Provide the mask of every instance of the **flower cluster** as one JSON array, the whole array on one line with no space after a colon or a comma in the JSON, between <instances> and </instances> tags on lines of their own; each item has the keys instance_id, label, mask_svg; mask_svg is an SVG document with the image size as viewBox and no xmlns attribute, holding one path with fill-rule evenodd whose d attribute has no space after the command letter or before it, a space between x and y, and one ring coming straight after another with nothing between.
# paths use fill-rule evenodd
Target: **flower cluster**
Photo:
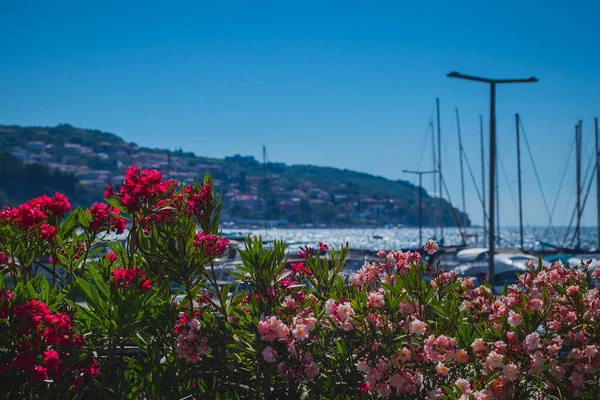
<instances>
[{"instance_id":1,"label":"flower cluster","mask_svg":"<svg viewBox=\"0 0 600 400\"><path fill-rule=\"evenodd\" d=\"M425 243L423 250L426 252L430 255L432 255L436 253L438 251L439 247L436 241L431 239Z\"/></svg>"},{"instance_id":2,"label":"flower cluster","mask_svg":"<svg viewBox=\"0 0 600 400\"><path fill-rule=\"evenodd\" d=\"M203 314L199 311L195 311L192 315L188 313L184 313L180 318L174 332L177 337L177 345L176 350L178 355L190 363L196 363L202 360L203 356L211 353L211 348L207 346L208 339L200 334L202 326L199 318Z\"/></svg>"},{"instance_id":3,"label":"flower cluster","mask_svg":"<svg viewBox=\"0 0 600 400\"><path fill-rule=\"evenodd\" d=\"M132 287L136 288L139 292L144 293L148 292L152 289L152 285L150 281L146 279L146 275L140 268L134 267L133 268L123 269L113 269L113 283L115 288L119 289L121 288L126 291Z\"/></svg>"},{"instance_id":4,"label":"flower cluster","mask_svg":"<svg viewBox=\"0 0 600 400\"><path fill-rule=\"evenodd\" d=\"M261 340L270 343L261 352L261 356L265 362L272 364L278 361L277 370L280 376L285 379L294 378L299 380L315 378L319 374L320 370L318 366L314 361L311 353L306 350L306 346L313 338L312 332L316 325L317 320L311 316L310 311L307 309L300 313L305 315L292 317L290 322L286 324L282 320L275 316L266 317L259 322L256 327ZM278 346L281 351L277 351L274 346ZM292 297L288 297L285 301L289 302Z\"/></svg>"},{"instance_id":5,"label":"flower cluster","mask_svg":"<svg viewBox=\"0 0 600 400\"><path fill-rule=\"evenodd\" d=\"M192 186L188 186L185 191L188 193L187 202L187 211L188 213L197 217L202 218L206 216L207 212L213 205L212 188L212 184L206 183L201 186L199 193L193 193L193 189Z\"/></svg>"},{"instance_id":6,"label":"flower cluster","mask_svg":"<svg viewBox=\"0 0 600 400\"><path fill-rule=\"evenodd\" d=\"M290 264L291 274L291 279L295 279L298 274L301 276L303 275L308 276L312 276L312 274L310 270L305 266L304 262L299 262L297 263L292 263Z\"/></svg>"},{"instance_id":7,"label":"flower cluster","mask_svg":"<svg viewBox=\"0 0 600 400\"><path fill-rule=\"evenodd\" d=\"M119 191L121 198L121 202L127 207L128 212L132 213L140 210L148 201L156 196L164 194L168 187L163 183L162 174L155 170L145 169L141 171L138 166L133 166L128 168L125 174L125 180Z\"/></svg>"},{"instance_id":8,"label":"flower cluster","mask_svg":"<svg viewBox=\"0 0 600 400\"><path fill-rule=\"evenodd\" d=\"M337 326L344 330L349 331L354 329L355 321L353 323L352 317L356 314L350 302L346 300L344 301L336 301L330 298L325 304L326 313Z\"/></svg>"},{"instance_id":9,"label":"flower cluster","mask_svg":"<svg viewBox=\"0 0 600 400\"><path fill-rule=\"evenodd\" d=\"M204 232L199 232L196 236L196 238L193 244L196 248L201 248L207 256L213 258L221 256L227 249L229 242L227 238L211 234L206 235Z\"/></svg>"},{"instance_id":10,"label":"flower cluster","mask_svg":"<svg viewBox=\"0 0 600 400\"><path fill-rule=\"evenodd\" d=\"M32 299L22 304L15 304L12 293L4 289L0 289L0 326L3 332L2 344L5 351L0 356L0 374L15 379L13 383L22 379L29 384L35 385L42 381L50 379L56 379L66 380L77 387L83 385L83 379L98 375L98 363L93 358L87 366L75 357L74 351L81 349L84 343L83 338L78 334L74 333L70 317L63 313L53 313L44 302ZM7 347L7 341L12 341L11 345Z\"/></svg>"},{"instance_id":11,"label":"flower cluster","mask_svg":"<svg viewBox=\"0 0 600 400\"><path fill-rule=\"evenodd\" d=\"M50 217L58 217L62 216L71 209L71 205L67 197L57 192L53 198L45 195L35 198L14 208L5 207L0 213L0 220L6 220L17 226L21 229L26 230L47 221Z\"/></svg>"},{"instance_id":12,"label":"flower cluster","mask_svg":"<svg viewBox=\"0 0 600 400\"><path fill-rule=\"evenodd\" d=\"M5 208L0 213L0 267L11 275L14 292L0 284L0 384L7 398L113 397L124 392L132 397L257 398L367 398L456 399L597 398L600 394L600 291L595 287L600 270L588 271L589 264L536 266L532 262L515 283L497 295L486 285L476 287L476 281L425 263L420 254L432 254L440 250L433 240L417 251L381 251L350 276L342 271L350 248L332 250L324 243L299 249L302 262L288 264L284 242L276 241L267 249L259 238L246 241L235 283L222 286L216 272L204 266L226 252L229 240L214 233L221 204L214 199L212 182L191 186L163 180L159 172L131 167L117 195L108 187L109 205L99 203L62 222L61 217L71 207L65 196L41 197L13 209ZM106 248L105 236L97 233L125 230L125 212L133 225L127 247L111 242L109 254L97 259L80 259ZM49 255L57 273L66 272L65 286L33 276ZM119 349L123 343L138 343L140 356L131 358ZM189 301L173 304L175 294L168 289L177 287ZM32 242L16 246L25 229ZM90 354L102 354L102 371ZM98 374L102 385L87 385ZM79 337L74 326L87 330Z\"/></svg>"},{"instance_id":13,"label":"flower cluster","mask_svg":"<svg viewBox=\"0 0 600 400\"><path fill-rule=\"evenodd\" d=\"M348 279L350 284L360 289L371 286L377 286L379 282L394 283L395 280L394 273L402 274L406 272L415 265L421 265L421 255L417 252L412 252L392 251L387 254L381 250L378 254L378 257L386 259L383 263L376 260L369 262L365 262L364 266L356 273L351 274Z\"/></svg>"},{"instance_id":14,"label":"flower cluster","mask_svg":"<svg viewBox=\"0 0 600 400\"><path fill-rule=\"evenodd\" d=\"M35 198L14 208L5 207L0 212L0 222L5 221L13 225L22 230L28 230L39 225L38 232L40 237L48 241L56 237L57 233L56 227L47 223L51 219L57 218L62 216L71 209L71 205L67 197L57 192L53 198L45 195Z\"/></svg>"},{"instance_id":15,"label":"flower cluster","mask_svg":"<svg viewBox=\"0 0 600 400\"><path fill-rule=\"evenodd\" d=\"M91 221L89 226L92 231L101 231L103 230L116 232L118 234L122 234L126 227L126 220L118 216L120 212L117 208L104 204L95 202L87 211L91 218Z\"/></svg>"}]
</instances>

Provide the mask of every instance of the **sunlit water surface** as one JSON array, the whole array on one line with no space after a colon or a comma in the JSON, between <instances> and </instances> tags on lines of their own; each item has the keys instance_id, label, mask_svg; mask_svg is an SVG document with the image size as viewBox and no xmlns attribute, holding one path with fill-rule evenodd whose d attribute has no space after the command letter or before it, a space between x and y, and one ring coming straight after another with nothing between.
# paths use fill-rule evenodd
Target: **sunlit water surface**
<instances>
[{"instance_id":1,"label":"sunlit water surface","mask_svg":"<svg viewBox=\"0 0 600 400\"><path fill-rule=\"evenodd\" d=\"M277 239L282 239L291 246L314 245L319 242L323 242L335 247L348 243L351 248L367 250L413 248L419 246L419 228L379 228L375 229L351 228L331 229L327 228L291 229L268 228L266 229L224 229L224 233L235 235L261 235L265 241ZM572 239L572 231L567 236L567 228L561 228L548 229L541 227L526 227L524 233L524 248L529 249L539 249L543 248L542 242L562 245L568 247L574 247L575 243ZM514 248L519 247L519 229L512 227L507 227L500 230L500 246L506 248ZM581 248L587 248L596 247L597 239L597 231L595 227L591 228L587 227L581 230ZM487 243L483 243L483 230L479 228L471 228L466 231L469 236L466 243L470 246L487 247ZM461 237L458 228L445 228L443 237L446 245L461 244ZM435 230L431 228L423 228L423 240L430 238L440 238L440 229Z\"/></svg>"}]
</instances>

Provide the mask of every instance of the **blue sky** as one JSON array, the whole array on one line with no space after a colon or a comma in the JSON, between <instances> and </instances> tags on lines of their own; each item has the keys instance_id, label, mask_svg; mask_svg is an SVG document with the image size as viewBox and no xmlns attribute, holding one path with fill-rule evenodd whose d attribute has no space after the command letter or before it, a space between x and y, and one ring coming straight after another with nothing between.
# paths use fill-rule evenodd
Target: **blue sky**
<instances>
[{"instance_id":1,"label":"blue sky","mask_svg":"<svg viewBox=\"0 0 600 400\"><path fill-rule=\"evenodd\" d=\"M431 142L424 142L437 96L440 100L444 168L454 203L459 204L460 188L455 107L459 108L464 146L480 182L478 114L484 115L487 148L489 90L486 85L446 78L448 71L502 78L538 76L540 83L499 86L497 95L498 149L512 190L516 195L516 170L514 112L521 114L548 201L552 205L573 139L574 123L583 119L585 163L593 155L592 118L600 114L600 94L598 1L512 1L422 2L294 2L112 2L2 2L0 8L0 123L31 125L70 124L112 132L143 146L181 148L206 156L221 157L238 153L260 157L262 144L267 146L270 161L334 166L414 181L401 170L430 167ZM542 225L548 220L529 160L524 148L523 172L526 225ZM553 220L567 225L569 212L574 205L574 166L572 161ZM501 224L516 225L518 214L501 169ZM472 182L467 181L467 210L476 224L482 219ZM596 225L595 190L583 218L585 225Z\"/></svg>"}]
</instances>

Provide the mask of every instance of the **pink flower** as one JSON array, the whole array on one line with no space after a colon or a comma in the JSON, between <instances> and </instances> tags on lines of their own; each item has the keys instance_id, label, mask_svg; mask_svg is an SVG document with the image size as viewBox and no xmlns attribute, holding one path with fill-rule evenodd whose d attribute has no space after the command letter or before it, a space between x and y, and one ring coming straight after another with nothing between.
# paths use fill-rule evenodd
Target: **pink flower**
<instances>
[{"instance_id":1,"label":"pink flower","mask_svg":"<svg viewBox=\"0 0 600 400\"><path fill-rule=\"evenodd\" d=\"M504 365L503 361L504 359L504 355L499 354L494 351L491 351L487 357L485 362L484 365L487 369L493 369L502 368Z\"/></svg>"},{"instance_id":2,"label":"pink flower","mask_svg":"<svg viewBox=\"0 0 600 400\"><path fill-rule=\"evenodd\" d=\"M540 337L538 333L534 332L526 336L525 340L524 340L523 344L529 351L533 351L538 348L538 347L540 343Z\"/></svg>"},{"instance_id":3,"label":"pink flower","mask_svg":"<svg viewBox=\"0 0 600 400\"><path fill-rule=\"evenodd\" d=\"M529 302L528 306L531 310L536 311L542 311L543 309L543 304L542 299L538 298L532 298L534 299L530 299Z\"/></svg>"},{"instance_id":4,"label":"pink flower","mask_svg":"<svg viewBox=\"0 0 600 400\"><path fill-rule=\"evenodd\" d=\"M456 352L455 360L456 363L466 363L469 361L468 354L464 349L461 349Z\"/></svg>"},{"instance_id":5,"label":"pink flower","mask_svg":"<svg viewBox=\"0 0 600 400\"><path fill-rule=\"evenodd\" d=\"M438 400L442 399L442 397L443 393L441 388L437 388L428 392L428 400Z\"/></svg>"},{"instance_id":6,"label":"pink flower","mask_svg":"<svg viewBox=\"0 0 600 400\"><path fill-rule=\"evenodd\" d=\"M379 382L376 387L378 394L382 397L387 397L391 394L391 390L388 384L387 384L383 382Z\"/></svg>"},{"instance_id":7,"label":"pink flower","mask_svg":"<svg viewBox=\"0 0 600 400\"><path fill-rule=\"evenodd\" d=\"M344 302L338 306L336 315L341 321L345 321L349 319L350 317L354 315L354 311L352 308L351 304L348 302Z\"/></svg>"},{"instance_id":8,"label":"pink flower","mask_svg":"<svg viewBox=\"0 0 600 400\"><path fill-rule=\"evenodd\" d=\"M478 352L483 351L485 348L485 342L482 338L478 338L476 339L475 339L471 346L471 348L474 350L472 351Z\"/></svg>"},{"instance_id":9,"label":"pink flower","mask_svg":"<svg viewBox=\"0 0 600 400\"><path fill-rule=\"evenodd\" d=\"M317 364L313 362L311 362L305 367L304 371L305 375L311 379L315 377L319 374L320 370Z\"/></svg>"},{"instance_id":10,"label":"pink flower","mask_svg":"<svg viewBox=\"0 0 600 400\"><path fill-rule=\"evenodd\" d=\"M432 255L436 253L438 251L439 247L436 241L432 239L431 239L427 241L424 246L424 250L430 255Z\"/></svg>"},{"instance_id":11,"label":"pink flower","mask_svg":"<svg viewBox=\"0 0 600 400\"><path fill-rule=\"evenodd\" d=\"M585 381L583 374L579 372L575 371L574 371L569 379L573 385L573 386L578 387L582 386Z\"/></svg>"},{"instance_id":12,"label":"pink flower","mask_svg":"<svg viewBox=\"0 0 600 400\"><path fill-rule=\"evenodd\" d=\"M597 268L593 271L592 276L595 279L600 279L600 268Z\"/></svg>"},{"instance_id":13,"label":"pink flower","mask_svg":"<svg viewBox=\"0 0 600 400\"><path fill-rule=\"evenodd\" d=\"M516 327L520 325L521 325L522 321L521 315L511 310L510 309L508 318L507 320L508 324L512 326L512 327Z\"/></svg>"},{"instance_id":14,"label":"pink flower","mask_svg":"<svg viewBox=\"0 0 600 400\"><path fill-rule=\"evenodd\" d=\"M474 392L473 394L474 400L487 400L491 398L489 393L487 389L486 391L485 389L483 390Z\"/></svg>"},{"instance_id":15,"label":"pink flower","mask_svg":"<svg viewBox=\"0 0 600 400\"><path fill-rule=\"evenodd\" d=\"M301 341L308 338L309 334L309 329L303 324L297 324L292 331L292 335L298 340Z\"/></svg>"},{"instance_id":16,"label":"pink flower","mask_svg":"<svg viewBox=\"0 0 600 400\"><path fill-rule=\"evenodd\" d=\"M594 345L587 345L583 350L583 354L586 356L584 357L593 358L598 354L598 350L596 346Z\"/></svg>"},{"instance_id":17,"label":"pink flower","mask_svg":"<svg viewBox=\"0 0 600 400\"><path fill-rule=\"evenodd\" d=\"M567 294L570 296L574 296L580 291L580 287L576 285L575 285L568 287L567 292Z\"/></svg>"},{"instance_id":18,"label":"pink flower","mask_svg":"<svg viewBox=\"0 0 600 400\"><path fill-rule=\"evenodd\" d=\"M520 372L518 368L515 364L511 363L509 363L503 367L503 373L506 378L512 381L516 380L520 377Z\"/></svg>"},{"instance_id":19,"label":"pink flower","mask_svg":"<svg viewBox=\"0 0 600 400\"><path fill-rule=\"evenodd\" d=\"M376 292L372 292L367 295L367 296L369 303L370 306L376 308L383 308L385 305L384 295L382 293Z\"/></svg>"},{"instance_id":20,"label":"pink flower","mask_svg":"<svg viewBox=\"0 0 600 400\"><path fill-rule=\"evenodd\" d=\"M548 323L549 328L555 331L559 331L561 327L561 323L560 322L556 320L553 320Z\"/></svg>"},{"instance_id":21,"label":"pink flower","mask_svg":"<svg viewBox=\"0 0 600 400\"><path fill-rule=\"evenodd\" d=\"M411 352L407 347L403 347L401 351L400 351L398 355L401 363L405 363L409 361L411 358Z\"/></svg>"},{"instance_id":22,"label":"pink flower","mask_svg":"<svg viewBox=\"0 0 600 400\"><path fill-rule=\"evenodd\" d=\"M266 362L270 363L274 363L276 361L277 353L271 346L267 346L261 353Z\"/></svg>"},{"instance_id":23,"label":"pink flower","mask_svg":"<svg viewBox=\"0 0 600 400\"><path fill-rule=\"evenodd\" d=\"M414 334L418 335L422 335L426 333L427 328L427 324L424 322L417 319L416 319L412 321L411 322L409 326L409 331Z\"/></svg>"},{"instance_id":24,"label":"pink flower","mask_svg":"<svg viewBox=\"0 0 600 400\"><path fill-rule=\"evenodd\" d=\"M437 374L440 376L445 376L449 373L450 369L447 366L440 362L439 361L436 367Z\"/></svg>"},{"instance_id":25,"label":"pink flower","mask_svg":"<svg viewBox=\"0 0 600 400\"><path fill-rule=\"evenodd\" d=\"M465 379L461 378L460 378L455 381L455 384L461 389L462 393L462 394L469 395L471 392L471 386L469 381Z\"/></svg>"}]
</instances>

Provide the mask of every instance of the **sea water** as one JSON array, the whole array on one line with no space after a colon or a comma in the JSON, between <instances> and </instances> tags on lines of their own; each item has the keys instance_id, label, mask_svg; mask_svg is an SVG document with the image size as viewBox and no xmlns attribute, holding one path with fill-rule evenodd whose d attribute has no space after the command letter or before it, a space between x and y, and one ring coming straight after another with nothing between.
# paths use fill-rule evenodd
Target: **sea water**
<instances>
[{"instance_id":1,"label":"sea water","mask_svg":"<svg viewBox=\"0 0 600 400\"><path fill-rule=\"evenodd\" d=\"M266 241L277 239L284 240L290 247L308 245L313 246L320 242L336 247L348 243L351 248L368 250L413 248L419 246L419 228L404 227L402 228L307 228L284 229L278 228L256 229L224 229L222 232L236 236L259 235ZM546 228L542 227L526 227L524 231L524 248L538 250L546 248L542 243L549 243L571 248L576 247L576 241L573 237L573 228L569 230L565 227ZM500 232L500 244L496 247L509 248L518 248L520 244L519 228L515 227L501 227ZM482 228L467 228L466 233L466 241L468 246L475 247L487 247L487 238L484 243L484 233ZM593 248L597 247L597 227L582 227L581 232L581 249ZM443 230L443 244L448 245L461 245L461 234L458 228L452 228L448 227ZM440 229L423 228L422 235L424 241L430 238L436 238L439 242L442 238Z\"/></svg>"}]
</instances>

